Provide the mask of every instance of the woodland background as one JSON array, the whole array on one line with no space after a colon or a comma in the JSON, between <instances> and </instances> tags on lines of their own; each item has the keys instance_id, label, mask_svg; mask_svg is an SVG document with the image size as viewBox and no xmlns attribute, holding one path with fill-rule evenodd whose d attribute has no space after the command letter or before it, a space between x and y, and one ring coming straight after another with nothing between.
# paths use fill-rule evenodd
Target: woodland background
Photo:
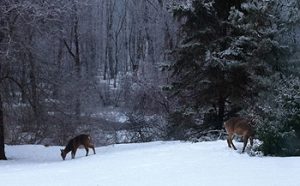
<instances>
[{"instance_id":1,"label":"woodland background","mask_svg":"<svg viewBox=\"0 0 300 186\"><path fill-rule=\"evenodd\" d=\"M222 138L223 134L222 122L229 118L238 115L252 118L257 125L259 138L265 143L262 149L266 154L285 155L299 155L300 118L299 43L299 1L236 0L228 2L204 0L189 1L171 0L165 1L157 0L2 0L0 3L0 131L2 144L26 144L65 145L70 138L80 133L90 133L97 146L119 143L126 143L176 139L198 141Z\"/></svg>"}]
</instances>

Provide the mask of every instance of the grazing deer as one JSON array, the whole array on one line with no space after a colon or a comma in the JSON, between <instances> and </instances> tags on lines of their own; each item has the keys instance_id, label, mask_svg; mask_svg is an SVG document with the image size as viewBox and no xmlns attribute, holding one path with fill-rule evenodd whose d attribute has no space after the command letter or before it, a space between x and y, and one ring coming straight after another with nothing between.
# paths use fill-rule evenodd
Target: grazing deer
<instances>
[{"instance_id":1,"label":"grazing deer","mask_svg":"<svg viewBox=\"0 0 300 186\"><path fill-rule=\"evenodd\" d=\"M234 134L236 134L242 136L243 136L243 140L244 144L243 148L242 153L244 152L249 138L250 138L250 145L253 146L253 138L255 133L254 129L251 125L251 121L248 119L240 117L235 117L230 119L224 123L224 126L228 134L227 142L230 149L232 144L233 149L236 150L237 150L232 141Z\"/></svg>"},{"instance_id":2,"label":"grazing deer","mask_svg":"<svg viewBox=\"0 0 300 186\"><path fill-rule=\"evenodd\" d=\"M71 139L66 146L65 149L61 149L61 156L64 161L66 156L71 150L72 159L76 158L75 157L76 152L79 146L82 145L85 147L86 152L86 156L88 156L89 148L92 148L94 153L95 154L96 154L94 146L91 142L91 140L90 136L85 134L81 134Z\"/></svg>"}]
</instances>

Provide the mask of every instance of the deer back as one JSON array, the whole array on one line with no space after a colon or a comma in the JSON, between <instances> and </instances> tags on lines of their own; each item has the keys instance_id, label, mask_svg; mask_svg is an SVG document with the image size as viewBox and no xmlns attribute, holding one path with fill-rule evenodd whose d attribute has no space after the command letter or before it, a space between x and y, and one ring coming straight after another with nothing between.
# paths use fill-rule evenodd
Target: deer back
<instances>
[{"instance_id":1,"label":"deer back","mask_svg":"<svg viewBox=\"0 0 300 186\"><path fill-rule=\"evenodd\" d=\"M66 146L65 150L68 152L78 148L80 145L84 145L85 146L89 144L90 142L90 136L85 134L80 134L82 135L79 135L71 139Z\"/></svg>"},{"instance_id":2,"label":"deer back","mask_svg":"<svg viewBox=\"0 0 300 186\"><path fill-rule=\"evenodd\" d=\"M82 135L77 136L74 138L73 139L73 146L76 147L81 146L79 145L88 146L86 145L90 144L90 136L85 134L80 134Z\"/></svg>"},{"instance_id":3,"label":"deer back","mask_svg":"<svg viewBox=\"0 0 300 186\"><path fill-rule=\"evenodd\" d=\"M251 121L248 119L240 117L235 117L230 119L224 123L224 126L228 134L232 134L234 133L238 135L245 136L253 136L254 134L254 130L252 126L251 125Z\"/></svg>"}]
</instances>

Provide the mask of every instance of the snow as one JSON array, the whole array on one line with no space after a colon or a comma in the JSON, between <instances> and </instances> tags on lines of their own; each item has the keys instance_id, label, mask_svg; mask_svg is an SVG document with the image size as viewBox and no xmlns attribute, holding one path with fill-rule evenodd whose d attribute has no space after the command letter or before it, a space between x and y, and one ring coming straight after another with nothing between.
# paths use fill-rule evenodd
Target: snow
<instances>
[{"instance_id":1,"label":"snow","mask_svg":"<svg viewBox=\"0 0 300 186\"><path fill-rule=\"evenodd\" d=\"M279 186L286 185L293 186L300 185L300 180L298 177L300 169L300 158L296 157L288 157L284 158L274 157L250 157L247 153L241 154L242 143L234 142L239 150L235 151L227 147L226 141L221 141L210 142L192 143L175 141L173 142L156 142L140 144L125 144L100 147L96 149L97 154L85 157L85 150L79 149L74 160L70 160L70 153L64 162L61 158L59 152L60 147L47 147L36 145L6 146L6 154L9 159L8 161L0 161L0 174L1 186L65 186L70 185L75 186L79 185L94 186L185 186L217 185L228 186L234 185L253 186L266 185Z\"/></svg>"}]
</instances>

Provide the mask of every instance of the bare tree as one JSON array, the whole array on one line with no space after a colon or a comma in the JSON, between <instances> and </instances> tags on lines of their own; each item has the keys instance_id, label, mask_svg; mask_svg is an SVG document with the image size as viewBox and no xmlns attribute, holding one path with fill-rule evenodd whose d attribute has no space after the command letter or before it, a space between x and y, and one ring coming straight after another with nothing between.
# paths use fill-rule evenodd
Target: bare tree
<instances>
[{"instance_id":1,"label":"bare tree","mask_svg":"<svg viewBox=\"0 0 300 186\"><path fill-rule=\"evenodd\" d=\"M1 77L1 101L4 119L2 123L4 127L7 126L9 136L13 135L14 142L21 142L40 143L44 140L58 134L62 138L52 143L61 143L69 134L83 128L94 121L92 115L97 115L97 111L108 107L118 109L122 112L131 111L137 106L142 109L142 105L137 105L133 100L142 100L149 105L143 111L153 114L154 107L160 105L155 102L155 98L163 99L159 94L160 87L165 81L165 76L159 72L159 67L164 58L165 43L175 36L176 26L170 18L166 8L166 4L159 1L134 0L109 0L99 1L95 0L73 1L29 0L20 1L14 0L2 0L0 4L0 42ZM10 131L16 125L18 130ZM29 136L27 141L21 136ZM142 89L149 87L148 92ZM7 139L8 135L1 134ZM166 32L165 24L168 28Z\"/></svg>"}]
</instances>

